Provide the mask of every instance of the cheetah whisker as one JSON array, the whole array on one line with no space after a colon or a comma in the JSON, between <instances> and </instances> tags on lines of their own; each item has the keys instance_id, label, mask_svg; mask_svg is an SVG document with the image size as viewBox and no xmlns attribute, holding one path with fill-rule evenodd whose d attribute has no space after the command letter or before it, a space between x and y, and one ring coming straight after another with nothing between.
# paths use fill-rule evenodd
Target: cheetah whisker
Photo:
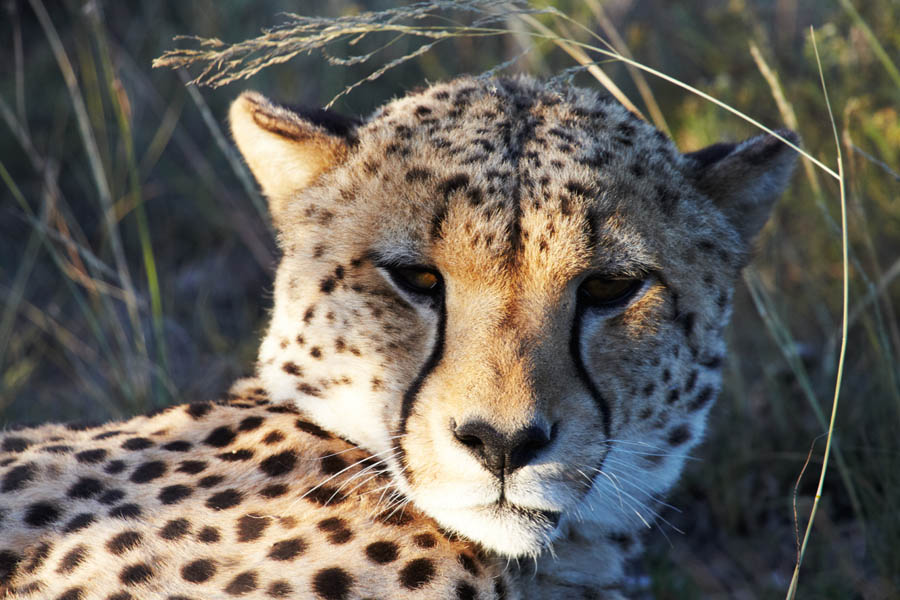
<instances>
[{"instance_id":1,"label":"cheetah whisker","mask_svg":"<svg viewBox=\"0 0 900 600\"><path fill-rule=\"evenodd\" d=\"M362 451L368 453L368 450L360 446L357 445L335 452L329 454L325 454L321 456L313 458L307 460L323 460L326 458L337 456L347 453L357 451ZM400 435L395 436L390 436L386 439L390 441L398 439L404 436Z\"/></svg>"},{"instance_id":2,"label":"cheetah whisker","mask_svg":"<svg viewBox=\"0 0 900 600\"><path fill-rule=\"evenodd\" d=\"M386 458L369 465L347 479L336 489L336 493L341 491L346 486L358 478L369 473L373 470L377 469L378 466L385 463L394 456L390 456ZM354 464L360 464L360 461ZM365 480L367 481L372 478ZM376 475L372 477L378 476Z\"/></svg>"},{"instance_id":3,"label":"cheetah whisker","mask_svg":"<svg viewBox=\"0 0 900 600\"><path fill-rule=\"evenodd\" d=\"M610 472L617 478L615 479L623 481L645 495L651 500L665 507L679 512L683 512L678 508L661 500L656 494L649 492L637 478L620 472L616 473L610 469ZM632 466L623 461L613 460L609 460L609 462L627 467Z\"/></svg>"},{"instance_id":4,"label":"cheetah whisker","mask_svg":"<svg viewBox=\"0 0 900 600\"><path fill-rule=\"evenodd\" d=\"M333 480L342 474L372 457L373 457L385 454L389 452L393 452L398 448L394 447L390 448L390 449L374 454L349 465L320 482L295 499L287 508L288 511L293 508L299 502L329 482Z\"/></svg>"}]
</instances>

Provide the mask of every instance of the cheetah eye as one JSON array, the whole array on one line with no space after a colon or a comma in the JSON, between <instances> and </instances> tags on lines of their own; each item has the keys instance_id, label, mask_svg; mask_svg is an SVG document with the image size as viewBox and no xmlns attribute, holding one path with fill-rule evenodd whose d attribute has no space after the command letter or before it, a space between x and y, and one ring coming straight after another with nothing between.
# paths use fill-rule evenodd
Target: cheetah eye
<instances>
[{"instance_id":1,"label":"cheetah eye","mask_svg":"<svg viewBox=\"0 0 900 600\"><path fill-rule=\"evenodd\" d=\"M418 296L436 297L441 294L443 287L441 276L435 270L422 266L389 266L384 268L394 283L403 290Z\"/></svg>"},{"instance_id":2,"label":"cheetah eye","mask_svg":"<svg viewBox=\"0 0 900 600\"><path fill-rule=\"evenodd\" d=\"M594 276L584 280L579 289L579 295L582 301L593 307L604 308L617 308L627 303L643 285L642 279L608 277L604 276Z\"/></svg>"}]
</instances>

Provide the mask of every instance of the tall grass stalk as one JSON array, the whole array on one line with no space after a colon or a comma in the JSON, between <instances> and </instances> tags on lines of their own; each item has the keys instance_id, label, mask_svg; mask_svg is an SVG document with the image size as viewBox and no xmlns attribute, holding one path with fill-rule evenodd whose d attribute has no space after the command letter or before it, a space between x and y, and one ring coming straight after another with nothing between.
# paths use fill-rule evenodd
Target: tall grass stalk
<instances>
[{"instance_id":1,"label":"tall grass stalk","mask_svg":"<svg viewBox=\"0 0 900 600\"><path fill-rule=\"evenodd\" d=\"M805 556L815 518L822 495L831 449L846 355L848 332L849 300L849 270L846 197L843 163L840 139L832 110L816 41L814 29L810 28L810 34L817 63L823 95L834 135L837 165L839 177L842 234L841 238L842 252L842 323L841 344L833 397L831 415L827 432L826 445L819 480L802 543L799 548L797 560L788 591L785 600L793 600L796 594L799 580L799 572Z\"/></svg>"},{"instance_id":2,"label":"tall grass stalk","mask_svg":"<svg viewBox=\"0 0 900 600\"><path fill-rule=\"evenodd\" d=\"M146 344L139 318L137 298L125 258L123 247L116 223L111 192L96 139L91 128L90 121L83 97L74 70L52 21L41 0L29 0L45 34L64 79L76 117L84 148L88 157L96 187L119 279L122 286L126 293L125 302L131 321L138 348L146 357ZM122 333L115 329L122 347L128 345Z\"/></svg>"},{"instance_id":3,"label":"tall grass stalk","mask_svg":"<svg viewBox=\"0 0 900 600\"><path fill-rule=\"evenodd\" d=\"M99 13L100 7L96 6L91 12L91 26L94 33L101 64L101 71L104 77L109 97L114 109L119 129L119 136L124 145L131 201L135 215L150 301L152 323L155 340L155 348L159 363L156 367L161 370L161 377L153 377L150 382L153 395L158 406L164 405L166 398L159 381L165 381L169 366L164 328L162 299L156 262L142 194L141 178L135 154L131 120L130 104L121 83L115 74Z\"/></svg>"}]
</instances>

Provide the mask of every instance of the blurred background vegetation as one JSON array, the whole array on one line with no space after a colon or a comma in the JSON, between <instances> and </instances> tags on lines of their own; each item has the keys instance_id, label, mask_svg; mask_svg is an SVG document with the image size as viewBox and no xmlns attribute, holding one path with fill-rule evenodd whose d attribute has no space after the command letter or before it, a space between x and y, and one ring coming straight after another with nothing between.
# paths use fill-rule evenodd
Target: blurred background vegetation
<instances>
[{"instance_id":1,"label":"blurred background vegetation","mask_svg":"<svg viewBox=\"0 0 900 600\"><path fill-rule=\"evenodd\" d=\"M49 421L96 421L126 416L177 402L217 398L236 377L250 373L271 298L271 283L277 256L263 202L228 141L224 120L229 101L248 86L289 103L321 105L380 66L420 47L421 40L399 38L372 64L335 66L318 55L305 55L219 89L185 87L186 74L149 66L184 33L238 43L282 22L281 11L329 17L391 7L381 0L127 2L4 0L0 29L0 304L0 427ZM800 582L799 598L900 598L900 324L900 173L900 4L895 0L698 0L674 3L634 0L559 1L553 5L577 22L626 49L639 61L708 93L771 126L787 125L800 131L806 150L834 167L835 148L810 41L809 26L814 28L841 139L846 172L851 256L849 347L835 438L837 446ZM647 534L649 550L635 585L658 598L775 598L783 596L796 559L795 504L801 533L815 491L840 344L841 297L840 210L837 181L806 163L766 229L737 297L726 388L712 416L711 434L696 454L664 514L668 521ZM451 39L339 99L336 109L363 115L405 89L465 72L479 73L510 60L504 70L552 77L576 63L547 40L523 54L531 28L511 17L508 36ZM677 87L649 76L643 90L623 65L594 56L611 79L686 150L755 134L746 122ZM536 18L558 34L593 43L586 32L545 14ZM590 73L573 76L579 85L600 86ZM344 44L330 50L337 57L360 53Z\"/></svg>"}]
</instances>

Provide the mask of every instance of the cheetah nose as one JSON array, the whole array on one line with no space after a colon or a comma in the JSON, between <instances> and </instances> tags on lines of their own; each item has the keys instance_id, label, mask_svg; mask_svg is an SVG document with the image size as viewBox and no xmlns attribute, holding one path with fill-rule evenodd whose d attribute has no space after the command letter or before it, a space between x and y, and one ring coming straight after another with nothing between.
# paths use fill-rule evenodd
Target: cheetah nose
<instances>
[{"instance_id":1,"label":"cheetah nose","mask_svg":"<svg viewBox=\"0 0 900 600\"><path fill-rule=\"evenodd\" d=\"M537 457L540 452L550 444L555 433L555 426L549 433L536 424L519 430L511 435L505 435L497 431L494 427L482 420L472 420L457 426L456 421L451 421L451 429L455 438L477 458L488 471L501 478L526 465Z\"/></svg>"}]
</instances>

